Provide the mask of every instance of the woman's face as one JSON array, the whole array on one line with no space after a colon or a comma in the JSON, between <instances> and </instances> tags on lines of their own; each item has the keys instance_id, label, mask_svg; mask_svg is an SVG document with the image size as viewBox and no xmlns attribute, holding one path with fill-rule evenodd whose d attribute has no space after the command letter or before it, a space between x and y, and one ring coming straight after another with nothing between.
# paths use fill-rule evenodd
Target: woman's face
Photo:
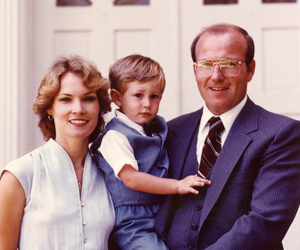
<instances>
[{"instance_id":1,"label":"woman's face","mask_svg":"<svg viewBox=\"0 0 300 250\"><path fill-rule=\"evenodd\" d=\"M60 89L52 104L52 108L48 110L48 114L53 116L54 120L56 135L55 141L60 142L66 141L73 138L82 139L88 142L90 134L95 130L98 122L98 115L100 111L100 107L97 95L97 93L90 90L83 84L83 80L80 74L72 72L69 72L62 76L60 83Z\"/></svg>"}]
</instances>

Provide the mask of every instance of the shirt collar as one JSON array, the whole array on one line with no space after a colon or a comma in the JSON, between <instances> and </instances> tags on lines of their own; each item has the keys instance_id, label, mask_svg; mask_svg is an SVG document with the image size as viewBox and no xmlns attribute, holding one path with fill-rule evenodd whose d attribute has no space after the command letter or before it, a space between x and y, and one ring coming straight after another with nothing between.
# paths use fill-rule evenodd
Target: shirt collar
<instances>
[{"instance_id":1,"label":"shirt collar","mask_svg":"<svg viewBox=\"0 0 300 250\"><path fill-rule=\"evenodd\" d=\"M116 113L116 119L120 120L121 121L127 125L128 126L136 130L141 134L145 136L146 136L145 131L144 133L144 128L140 125L136 123L131 120L123 113L119 110L117 108Z\"/></svg>"},{"instance_id":2,"label":"shirt collar","mask_svg":"<svg viewBox=\"0 0 300 250\"><path fill-rule=\"evenodd\" d=\"M234 121L246 103L247 99L247 94L242 101L240 103L230 110L224 113L219 116L224 126L226 134L227 133L228 134L234 122ZM208 123L208 122L211 117L214 116L219 117L215 115L207 108L206 104L204 104L203 108L203 112L202 117L200 121L199 132L202 132L205 127L210 125Z\"/></svg>"}]
</instances>

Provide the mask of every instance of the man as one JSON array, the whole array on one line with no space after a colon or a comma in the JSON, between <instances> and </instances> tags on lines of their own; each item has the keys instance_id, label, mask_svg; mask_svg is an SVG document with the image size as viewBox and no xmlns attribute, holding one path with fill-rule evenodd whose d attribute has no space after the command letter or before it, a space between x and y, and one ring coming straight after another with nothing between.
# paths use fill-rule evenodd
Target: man
<instances>
[{"instance_id":1,"label":"man","mask_svg":"<svg viewBox=\"0 0 300 250\"><path fill-rule=\"evenodd\" d=\"M245 30L233 25L225 24L217 24L207 28L196 37L191 47L192 57L194 61L194 72L200 93L205 102L204 107L196 112L182 116L173 120L168 123L169 132L166 144L170 160L170 168L169 177L180 179L197 172L211 181L211 185L200 188L198 195L190 194L184 195L168 196L156 219L156 230L171 250L191 249L222 250L252 250L283 249L282 240L293 220L299 206L300 194L300 122L267 111L253 103L247 95L247 85L251 80L255 71L254 50L254 44L252 39ZM221 146L221 151L214 154L219 155L209 172L201 169L205 149L209 127L208 121L212 116L220 117L223 130L219 131L217 141Z\"/></svg>"}]
</instances>

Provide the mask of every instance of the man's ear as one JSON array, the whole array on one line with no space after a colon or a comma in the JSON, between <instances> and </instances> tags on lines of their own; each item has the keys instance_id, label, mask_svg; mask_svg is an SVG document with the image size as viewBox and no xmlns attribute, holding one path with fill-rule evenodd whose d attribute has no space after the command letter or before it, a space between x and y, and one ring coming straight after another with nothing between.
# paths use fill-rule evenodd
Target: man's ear
<instances>
[{"instance_id":1,"label":"man's ear","mask_svg":"<svg viewBox=\"0 0 300 250\"><path fill-rule=\"evenodd\" d=\"M250 82L252 80L255 70L255 68L256 64L254 59L253 59L248 68L248 77L247 82Z\"/></svg>"},{"instance_id":2,"label":"man's ear","mask_svg":"<svg viewBox=\"0 0 300 250\"><path fill-rule=\"evenodd\" d=\"M110 94L112 101L119 107L121 107L121 102L122 94L118 91L114 89L111 89Z\"/></svg>"}]
</instances>

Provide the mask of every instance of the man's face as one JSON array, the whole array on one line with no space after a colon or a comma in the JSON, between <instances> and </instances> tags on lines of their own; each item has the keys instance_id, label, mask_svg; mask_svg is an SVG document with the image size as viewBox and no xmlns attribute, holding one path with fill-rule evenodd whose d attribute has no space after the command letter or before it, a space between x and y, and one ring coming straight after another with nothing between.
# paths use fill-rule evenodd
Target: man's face
<instances>
[{"instance_id":1,"label":"man's face","mask_svg":"<svg viewBox=\"0 0 300 250\"><path fill-rule=\"evenodd\" d=\"M210 111L216 115L220 115L236 106L245 96L247 92L247 83L252 80L255 68L255 61L253 60L248 69L245 63L240 64L241 68L239 75L235 76L225 76L220 68L218 64L216 64L212 73L210 76L203 76L195 74L195 76L200 93ZM198 42L196 48L196 55L197 61L204 59L212 59L218 62L218 60L226 58L231 59L236 59L244 62L246 58L246 53L247 47L245 38L236 31L231 31L233 32L222 34L213 34L207 33L202 36Z\"/></svg>"}]
</instances>

